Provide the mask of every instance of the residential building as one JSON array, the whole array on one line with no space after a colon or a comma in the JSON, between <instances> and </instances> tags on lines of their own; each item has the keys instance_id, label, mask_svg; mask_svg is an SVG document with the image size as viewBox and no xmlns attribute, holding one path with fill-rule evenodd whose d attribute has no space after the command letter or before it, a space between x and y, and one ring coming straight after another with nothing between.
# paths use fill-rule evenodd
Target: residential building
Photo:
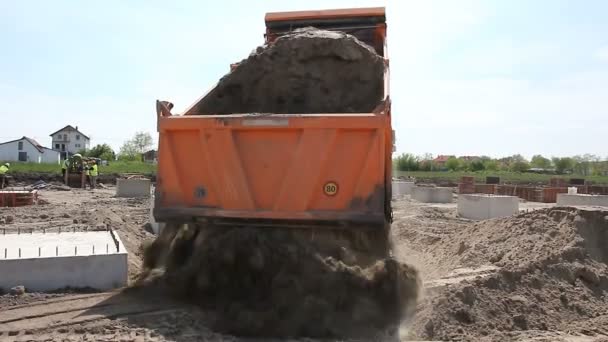
<instances>
[{"instance_id":1,"label":"residential building","mask_svg":"<svg viewBox=\"0 0 608 342\"><path fill-rule=\"evenodd\" d=\"M444 168L446 163L448 160L449 159L454 157L456 156L450 155L439 155L433 160L433 164L438 168Z\"/></svg>"},{"instance_id":2,"label":"residential building","mask_svg":"<svg viewBox=\"0 0 608 342\"><path fill-rule=\"evenodd\" d=\"M144 162L153 163L157 163L157 151L155 150L151 150L144 153L143 154L143 158Z\"/></svg>"},{"instance_id":3,"label":"residential building","mask_svg":"<svg viewBox=\"0 0 608 342\"><path fill-rule=\"evenodd\" d=\"M49 135L52 137L52 149L62 152L62 158L64 158L68 155L74 154L83 149L90 149L90 138L82 132L78 130L78 126L67 125L63 128Z\"/></svg>"},{"instance_id":4,"label":"residential building","mask_svg":"<svg viewBox=\"0 0 608 342\"><path fill-rule=\"evenodd\" d=\"M60 164L60 152L42 146L35 140L24 136L19 139L2 143L0 143L0 161L15 161L41 163L53 163Z\"/></svg>"}]
</instances>

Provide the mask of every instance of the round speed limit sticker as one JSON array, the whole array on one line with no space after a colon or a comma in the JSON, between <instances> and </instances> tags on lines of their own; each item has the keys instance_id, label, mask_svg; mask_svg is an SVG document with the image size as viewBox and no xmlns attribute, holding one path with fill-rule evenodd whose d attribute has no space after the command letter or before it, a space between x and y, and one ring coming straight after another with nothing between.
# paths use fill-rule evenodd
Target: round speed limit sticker
<instances>
[{"instance_id":1,"label":"round speed limit sticker","mask_svg":"<svg viewBox=\"0 0 608 342\"><path fill-rule=\"evenodd\" d=\"M323 188L324 193L328 196L333 196L337 194L338 192L338 186L336 182L333 182L332 181L325 183L325 184Z\"/></svg>"}]
</instances>

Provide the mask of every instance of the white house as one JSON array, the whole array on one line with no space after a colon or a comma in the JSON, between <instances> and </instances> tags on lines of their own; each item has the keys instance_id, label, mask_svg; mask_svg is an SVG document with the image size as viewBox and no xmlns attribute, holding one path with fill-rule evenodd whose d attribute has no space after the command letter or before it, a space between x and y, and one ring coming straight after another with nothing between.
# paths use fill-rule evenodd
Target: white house
<instances>
[{"instance_id":1,"label":"white house","mask_svg":"<svg viewBox=\"0 0 608 342\"><path fill-rule=\"evenodd\" d=\"M62 152L62 154L66 154L66 152L70 154L74 154L83 149L90 149L90 138L78 130L78 126L67 125L63 128L49 135L52 137L52 149L58 151Z\"/></svg>"},{"instance_id":2,"label":"white house","mask_svg":"<svg viewBox=\"0 0 608 342\"><path fill-rule=\"evenodd\" d=\"M0 161L15 161L41 163L53 163L60 164L60 152L44 147L33 139L24 136L22 138L8 142L0 143Z\"/></svg>"}]
</instances>

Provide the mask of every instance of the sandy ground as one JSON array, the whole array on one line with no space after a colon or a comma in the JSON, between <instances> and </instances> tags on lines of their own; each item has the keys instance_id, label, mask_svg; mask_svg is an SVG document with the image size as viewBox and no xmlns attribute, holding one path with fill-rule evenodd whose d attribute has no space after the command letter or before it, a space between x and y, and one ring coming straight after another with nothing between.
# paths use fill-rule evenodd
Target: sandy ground
<instances>
[{"instance_id":1,"label":"sandy ground","mask_svg":"<svg viewBox=\"0 0 608 342\"><path fill-rule=\"evenodd\" d=\"M608 341L608 281L606 245L608 241L608 212L599 210L585 211L550 207L544 204L522 204L522 214L511 218L476 222L457 218L455 204L439 205L420 204L406 198L394 201L395 220L393 231L397 256L420 269L425 284L424 297L418 305L418 313L413 321L404 323L401 340L534 341ZM183 303L178 303L162 295L141 290L131 290L101 293L27 293L20 296L0 295L0 340L33 341L256 341L213 333L207 326L214 314ZM76 190L66 191L42 190L39 195L46 203L35 207L0 208L0 229L14 230L69 229L102 229L109 227L117 231L129 252L129 272L132 279L141 269L141 242L154 237L143 228L148 219L149 201L142 199L113 198L114 188L91 191Z\"/></svg>"}]
</instances>

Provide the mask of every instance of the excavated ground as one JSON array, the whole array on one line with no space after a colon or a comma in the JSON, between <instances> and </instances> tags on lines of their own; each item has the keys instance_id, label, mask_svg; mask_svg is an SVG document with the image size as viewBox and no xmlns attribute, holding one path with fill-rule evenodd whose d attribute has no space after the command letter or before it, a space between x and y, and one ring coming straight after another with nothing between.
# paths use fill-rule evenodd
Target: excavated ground
<instances>
[{"instance_id":1,"label":"excavated ground","mask_svg":"<svg viewBox=\"0 0 608 342\"><path fill-rule=\"evenodd\" d=\"M608 210L595 208L582 209L553 207L536 210L508 218L474 222L455 218L453 209L423 208L425 215L436 217L436 223L428 227L397 226L395 231L401 238L409 240L409 244L425 246L415 252L420 258L418 262L426 279L427 297L421 302L409 335L428 340L500 341L505 340L594 341L608 337Z\"/></svg>"},{"instance_id":2,"label":"excavated ground","mask_svg":"<svg viewBox=\"0 0 608 342\"><path fill-rule=\"evenodd\" d=\"M244 336L271 337L305 336L310 337L370 337L396 335L400 321L409 317L414 309L418 294L419 282L417 272L409 266L392 259L380 260L366 268L347 265L346 260L339 260L331 256L303 234L294 234L290 229L254 228L219 228L208 232L202 227L184 225L165 230L146 251L144 263L148 269L143 280L147 283L156 279L178 296L212 311L217 315L212 327L217 331Z\"/></svg>"},{"instance_id":3,"label":"excavated ground","mask_svg":"<svg viewBox=\"0 0 608 342\"><path fill-rule=\"evenodd\" d=\"M400 340L533 341L608 342L608 308L606 235L608 210L562 208L521 203L521 207L536 210L507 218L477 222L460 219L456 216L455 204L424 204L405 199L393 201L395 221L392 227L397 258L417 267L424 284L424 292L416 308L416 315L402 326ZM0 295L0 340L35 341L177 341L252 342L250 339L221 334L213 329L219 322L215 310L173 299L164 293L149 292L155 286L126 291L82 294L70 290L51 293L26 293L20 296ZM103 229L108 225L117 231L129 251L129 273L135 277L142 269L141 242L153 237L143 228L149 214L148 200L113 198L113 188L91 192L79 190L65 191L43 190L39 193L45 204L34 207L0 208L0 230L61 229ZM257 249L273 240L262 239L258 243L250 236L240 239L230 235L229 242L249 243ZM333 270L342 258L330 252L334 260L318 267ZM218 260L206 260L216 269L221 266L234 273L234 266L227 266ZM343 297L355 303L362 294L356 290ZM266 341L319 341L308 339L260 339ZM218 240L208 247L222 250L226 244ZM257 259L238 253L233 257L239 261ZM180 284L168 285L168 290L183 291ZM234 286L227 294L232 295L239 290ZM364 337L347 341L371 341ZM281 265L276 262L265 260L264 264ZM264 260L274 254L263 252ZM243 310L248 318L252 311Z\"/></svg>"},{"instance_id":4,"label":"excavated ground","mask_svg":"<svg viewBox=\"0 0 608 342\"><path fill-rule=\"evenodd\" d=\"M384 60L373 49L353 36L344 33L305 28L279 38L273 44L259 47L246 59L240 62L235 70L223 77L212 91L193 107L189 114L275 113L299 114L304 113L364 113L371 112L383 98L384 80Z\"/></svg>"}]
</instances>

